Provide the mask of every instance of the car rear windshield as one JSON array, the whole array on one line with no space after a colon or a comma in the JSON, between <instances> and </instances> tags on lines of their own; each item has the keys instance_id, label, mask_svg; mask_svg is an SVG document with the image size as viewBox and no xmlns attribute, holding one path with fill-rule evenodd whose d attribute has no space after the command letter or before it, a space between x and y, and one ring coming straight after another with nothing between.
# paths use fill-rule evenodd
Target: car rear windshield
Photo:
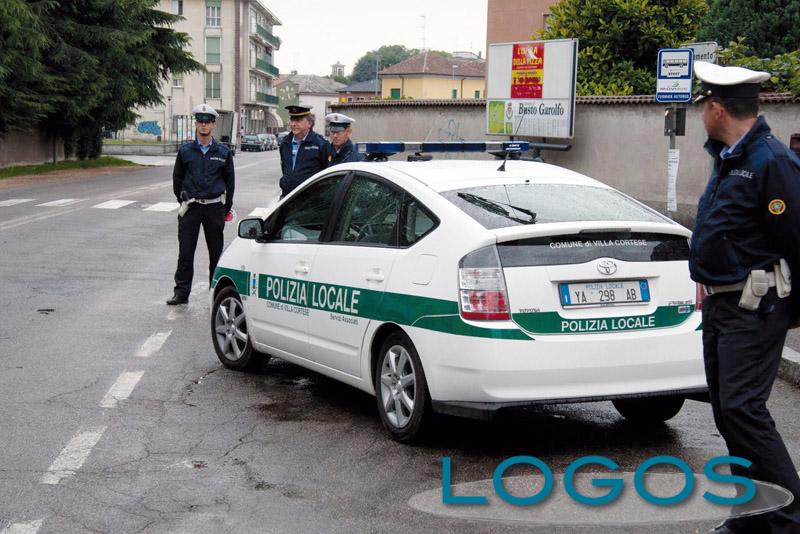
<instances>
[{"instance_id":1,"label":"car rear windshield","mask_svg":"<svg viewBox=\"0 0 800 534\"><path fill-rule=\"evenodd\" d=\"M598 187L560 184L500 184L446 191L442 195L486 228L493 229L527 224L607 220L613 221L666 222L665 218L628 198L616 190Z\"/></svg>"}]
</instances>

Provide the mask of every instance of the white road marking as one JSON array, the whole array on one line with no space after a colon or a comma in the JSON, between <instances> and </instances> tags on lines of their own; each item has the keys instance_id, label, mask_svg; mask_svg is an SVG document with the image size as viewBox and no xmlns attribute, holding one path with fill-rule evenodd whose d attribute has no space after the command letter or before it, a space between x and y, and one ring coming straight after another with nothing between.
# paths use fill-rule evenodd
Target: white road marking
<instances>
[{"instance_id":1,"label":"white road marking","mask_svg":"<svg viewBox=\"0 0 800 534\"><path fill-rule=\"evenodd\" d=\"M235 169L237 171L252 167L263 163L261 162L254 162L256 163L251 163L246 165L240 166L236 166Z\"/></svg>"},{"instance_id":2,"label":"white road marking","mask_svg":"<svg viewBox=\"0 0 800 534\"><path fill-rule=\"evenodd\" d=\"M137 201L131 200L110 200L99 204L92 206L92 208L103 209L118 209L125 206L135 203Z\"/></svg>"},{"instance_id":3,"label":"white road marking","mask_svg":"<svg viewBox=\"0 0 800 534\"><path fill-rule=\"evenodd\" d=\"M0 207L12 206L28 202L34 201L36 199L15 198L11 198L13 199L8 199L0 202Z\"/></svg>"},{"instance_id":4,"label":"white road marking","mask_svg":"<svg viewBox=\"0 0 800 534\"><path fill-rule=\"evenodd\" d=\"M178 307L173 306L170 310L167 317L167 320L172 321L176 320L180 315Z\"/></svg>"},{"instance_id":5,"label":"white road marking","mask_svg":"<svg viewBox=\"0 0 800 534\"><path fill-rule=\"evenodd\" d=\"M131 394L143 375L145 371L138 371L134 372L123 372L118 378L108 391L99 405L104 408L114 408L119 401L126 400Z\"/></svg>"},{"instance_id":6,"label":"white road marking","mask_svg":"<svg viewBox=\"0 0 800 534\"><path fill-rule=\"evenodd\" d=\"M39 204L35 205L38 207L62 207L77 203L82 201L84 199L61 199L57 200Z\"/></svg>"},{"instance_id":7,"label":"white road marking","mask_svg":"<svg viewBox=\"0 0 800 534\"><path fill-rule=\"evenodd\" d=\"M169 212L178 209L181 205L176 202L159 202L148 207L143 210L148 211Z\"/></svg>"},{"instance_id":8,"label":"white road marking","mask_svg":"<svg viewBox=\"0 0 800 534\"><path fill-rule=\"evenodd\" d=\"M31 215L11 220L4 223L0 224L0 231L12 229L29 223L36 222L59 216L79 211L83 208L74 208L69 210L57 211L52 213L35 215Z\"/></svg>"},{"instance_id":9,"label":"white road marking","mask_svg":"<svg viewBox=\"0 0 800 534\"><path fill-rule=\"evenodd\" d=\"M0 532L0 534L36 534L43 523L43 518L31 521L19 522L11 524Z\"/></svg>"},{"instance_id":10,"label":"white road marking","mask_svg":"<svg viewBox=\"0 0 800 534\"><path fill-rule=\"evenodd\" d=\"M173 330L169 330L165 332L157 332L152 335L145 341L136 354L137 357L146 358L150 357L159 350L170 335Z\"/></svg>"},{"instance_id":11,"label":"white road marking","mask_svg":"<svg viewBox=\"0 0 800 534\"><path fill-rule=\"evenodd\" d=\"M94 447L102 436L107 427L103 426L81 432L72 438L59 455L54 461L40 480L41 483L54 485L59 484L62 479L72 476L76 471L80 469Z\"/></svg>"}]
</instances>

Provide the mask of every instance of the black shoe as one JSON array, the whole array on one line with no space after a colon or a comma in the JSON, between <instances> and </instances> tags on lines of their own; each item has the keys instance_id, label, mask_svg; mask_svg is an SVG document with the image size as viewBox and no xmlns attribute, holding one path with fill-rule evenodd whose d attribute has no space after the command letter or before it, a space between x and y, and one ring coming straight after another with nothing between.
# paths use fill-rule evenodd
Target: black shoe
<instances>
[{"instance_id":1,"label":"black shoe","mask_svg":"<svg viewBox=\"0 0 800 534\"><path fill-rule=\"evenodd\" d=\"M176 293L171 298L166 301L166 304L171 306L173 305L188 304L188 297L180 295Z\"/></svg>"}]
</instances>

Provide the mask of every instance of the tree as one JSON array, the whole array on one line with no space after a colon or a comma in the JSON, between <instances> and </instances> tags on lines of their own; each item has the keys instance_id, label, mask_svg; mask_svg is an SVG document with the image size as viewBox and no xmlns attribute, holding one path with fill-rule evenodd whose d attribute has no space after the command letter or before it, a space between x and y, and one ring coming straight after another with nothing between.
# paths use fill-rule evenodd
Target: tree
<instances>
[{"instance_id":1,"label":"tree","mask_svg":"<svg viewBox=\"0 0 800 534\"><path fill-rule=\"evenodd\" d=\"M159 0L77 0L69 2L57 2L47 12L47 32L50 43L44 55L44 64L57 80L52 97L57 109L45 119L46 126L67 140L77 136L78 157L94 157L98 154L101 129L119 129L133 122L136 117L134 107L162 104L160 86L169 79L170 73L183 73L204 68L184 49L189 37L168 27L180 17L154 9Z\"/></svg>"},{"instance_id":2,"label":"tree","mask_svg":"<svg viewBox=\"0 0 800 534\"><path fill-rule=\"evenodd\" d=\"M716 41L723 47L740 37L744 37L754 55L764 58L800 49L800 3L796 0L711 0L709 10L703 21L702 29L698 37L703 40Z\"/></svg>"},{"instance_id":3,"label":"tree","mask_svg":"<svg viewBox=\"0 0 800 534\"><path fill-rule=\"evenodd\" d=\"M771 73L771 78L761 84L761 92L790 92L796 96L800 94L800 50L779 54L771 58L762 58L753 56L743 37L739 37L736 41L731 42L728 47L718 50L718 62L722 65L734 65Z\"/></svg>"},{"instance_id":4,"label":"tree","mask_svg":"<svg viewBox=\"0 0 800 534\"><path fill-rule=\"evenodd\" d=\"M351 77L353 82L372 80L376 78L376 60L379 60L380 71L381 70L405 60L419 52L415 49L408 49L403 45L385 45L376 50L369 51L360 58L355 65Z\"/></svg>"},{"instance_id":5,"label":"tree","mask_svg":"<svg viewBox=\"0 0 800 534\"><path fill-rule=\"evenodd\" d=\"M699 29L700 21L708 8L705 0L563 0L551 8L551 15L548 19L548 29L541 34L546 39L579 38L578 76L577 89L578 94L606 95L653 94L655 90L655 78L658 49L677 46L694 38Z\"/></svg>"},{"instance_id":6,"label":"tree","mask_svg":"<svg viewBox=\"0 0 800 534\"><path fill-rule=\"evenodd\" d=\"M0 132L39 126L52 134L63 138L67 147L77 147L79 158L99 156L101 129L119 129L134 121L136 106L150 106L162 103L160 88L172 73L178 74L203 69L185 49L189 36L169 28L180 17L157 10L158 0L73 0L69 2L9 0L0 0L0 33L3 43L0 50Z\"/></svg>"},{"instance_id":7,"label":"tree","mask_svg":"<svg viewBox=\"0 0 800 534\"><path fill-rule=\"evenodd\" d=\"M47 42L40 25L41 12L47 5L43 2L27 2L23 0L2 0L0 4L0 34L2 41L0 48L0 115L0 135L12 130L19 130L29 128L47 115L53 109L48 100L50 79L41 62L42 51Z\"/></svg>"}]
</instances>

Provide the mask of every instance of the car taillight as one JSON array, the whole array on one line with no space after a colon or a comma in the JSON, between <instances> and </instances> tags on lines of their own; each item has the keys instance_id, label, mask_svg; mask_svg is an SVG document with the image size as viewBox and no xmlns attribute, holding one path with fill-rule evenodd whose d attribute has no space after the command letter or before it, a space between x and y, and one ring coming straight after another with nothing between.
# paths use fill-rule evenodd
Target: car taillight
<instances>
[{"instance_id":1,"label":"car taillight","mask_svg":"<svg viewBox=\"0 0 800 534\"><path fill-rule=\"evenodd\" d=\"M470 320L506 320L510 319L507 291L502 269L495 246L490 246L470 253L459 262L459 301L461 317Z\"/></svg>"},{"instance_id":2,"label":"car taillight","mask_svg":"<svg viewBox=\"0 0 800 534\"><path fill-rule=\"evenodd\" d=\"M696 302L695 307L696 311L702 311L702 303L706 296L706 293L703 284L696 283Z\"/></svg>"}]
</instances>

